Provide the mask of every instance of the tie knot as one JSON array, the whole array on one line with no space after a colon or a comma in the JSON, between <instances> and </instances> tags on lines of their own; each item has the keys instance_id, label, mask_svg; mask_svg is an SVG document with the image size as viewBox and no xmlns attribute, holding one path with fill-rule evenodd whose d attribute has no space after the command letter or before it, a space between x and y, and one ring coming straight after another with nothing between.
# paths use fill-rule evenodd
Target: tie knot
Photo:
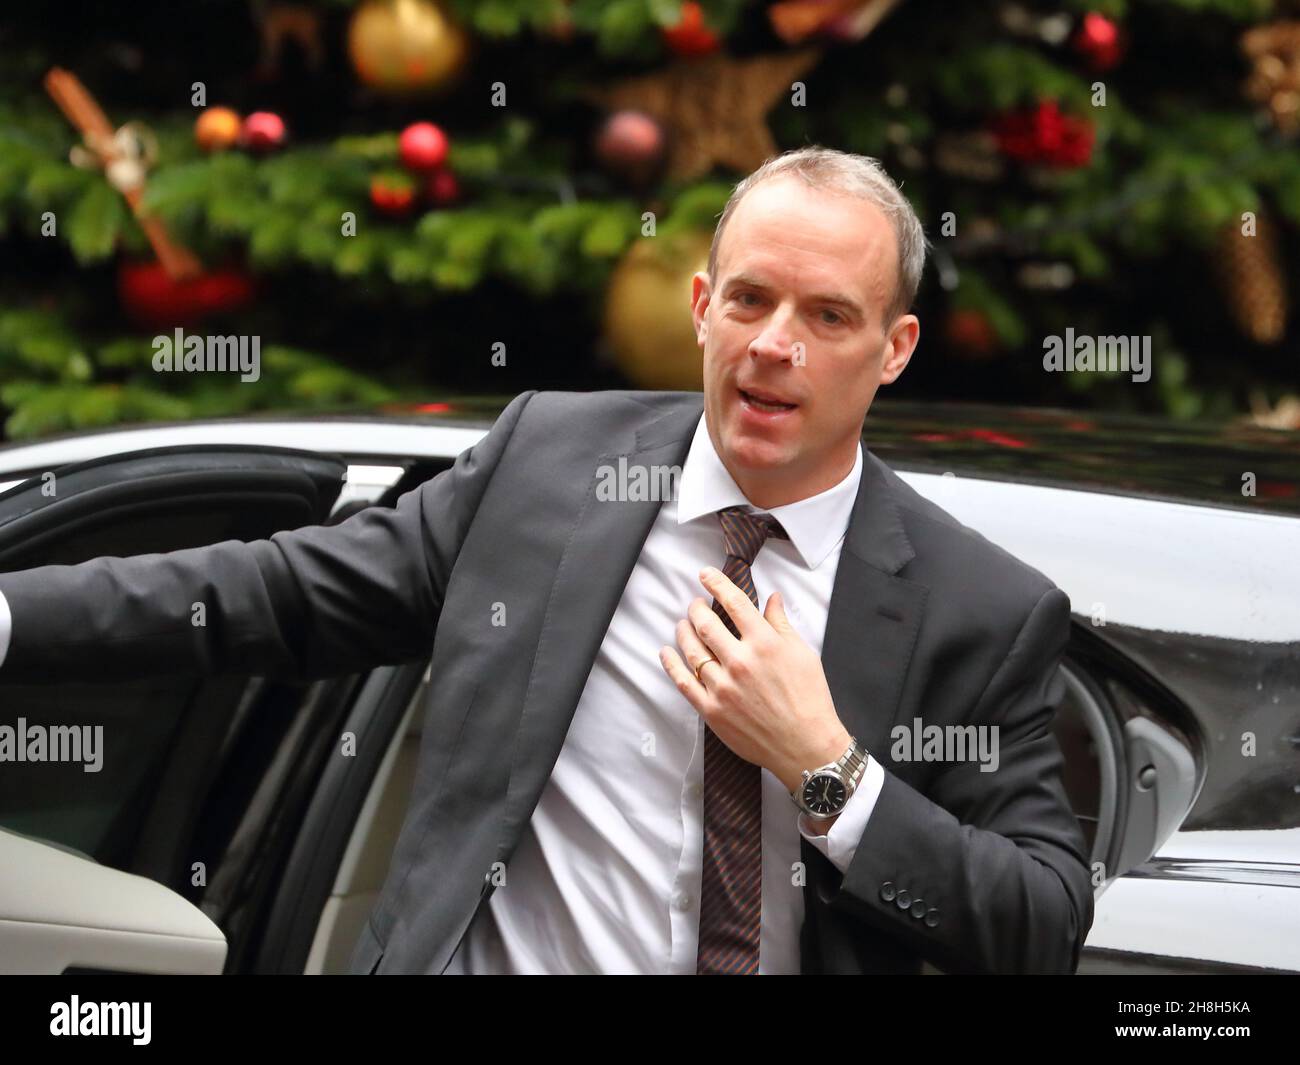
<instances>
[{"instance_id":1,"label":"tie knot","mask_svg":"<svg viewBox=\"0 0 1300 1065\"><path fill-rule=\"evenodd\" d=\"M752 564L767 537L790 539L778 520L769 515L749 513L743 506L734 506L718 510L718 516L724 535L726 555L743 561L747 565Z\"/></svg>"}]
</instances>

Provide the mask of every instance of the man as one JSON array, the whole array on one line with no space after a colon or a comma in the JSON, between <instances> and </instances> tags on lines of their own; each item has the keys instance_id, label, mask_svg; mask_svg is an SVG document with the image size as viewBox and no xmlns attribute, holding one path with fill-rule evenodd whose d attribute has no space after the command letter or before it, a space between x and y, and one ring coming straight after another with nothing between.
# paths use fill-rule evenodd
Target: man
<instances>
[{"instance_id":1,"label":"man","mask_svg":"<svg viewBox=\"0 0 1300 1065\"><path fill-rule=\"evenodd\" d=\"M737 187L716 231L708 271L694 276L691 304L704 366L704 393L523 393L454 468L403 496L392 510L369 508L337 526L278 533L269 540L0 575L13 625L2 676L92 670L106 643L144 672L165 656L174 668L319 676L433 654L431 700L413 795L384 889L351 961L354 972L566 972L793 973L918 972L923 960L949 972L1073 972L1093 914L1083 837L1060 785L1061 756L1050 723L1065 690L1058 668L1069 630L1069 599L1052 583L920 497L859 442L875 391L903 372L920 335L911 307L923 266L926 241L912 208L873 160L812 147L772 159ZM996 768L959 756L894 762L891 741L917 724L989 730L998 740ZM618 488L640 472L652 481L667 470L677 489L665 498ZM191 604L201 599L215 625L188 626Z\"/></svg>"}]
</instances>

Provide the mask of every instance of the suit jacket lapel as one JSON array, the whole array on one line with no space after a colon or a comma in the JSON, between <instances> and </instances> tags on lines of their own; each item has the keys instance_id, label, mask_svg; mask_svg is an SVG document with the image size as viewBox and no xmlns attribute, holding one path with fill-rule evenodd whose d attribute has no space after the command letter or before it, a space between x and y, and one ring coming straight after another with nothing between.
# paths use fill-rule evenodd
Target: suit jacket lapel
<instances>
[{"instance_id":1,"label":"suit jacket lapel","mask_svg":"<svg viewBox=\"0 0 1300 1065\"><path fill-rule=\"evenodd\" d=\"M884 752L897 711L903 683L922 620L928 588L895 575L915 554L905 531L885 465L865 448L863 472L834 582L822 652L823 667L838 714L846 727L871 753Z\"/></svg>"}]
</instances>

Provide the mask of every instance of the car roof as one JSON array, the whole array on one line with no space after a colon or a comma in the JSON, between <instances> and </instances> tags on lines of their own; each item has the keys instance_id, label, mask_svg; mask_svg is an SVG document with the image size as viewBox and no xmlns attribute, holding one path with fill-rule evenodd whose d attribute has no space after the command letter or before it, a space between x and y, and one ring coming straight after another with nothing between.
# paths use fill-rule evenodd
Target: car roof
<instances>
[{"instance_id":1,"label":"car roof","mask_svg":"<svg viewBox=\"0 0 1300 1065\"><path fill-rule=\"evenodd\" d=\"M881 396L873 403L864 426L864 444L894 468L1042 485L1265 512L1300 514L1300 432L1270 429L1247 423L1179 421L1147 415L1103 413L969 403L899 400ZM0 446L0 476L72 461L97 434L120 434L112 449L155 446L169 438L218 439L242 425L251 430L245 442L335 450L351 455L454 455L483 435L513 396L455 396L433 402L396 404L377 409L248 415L183 422L149 423L47 437Z\"/></svg>"}]
</instances>

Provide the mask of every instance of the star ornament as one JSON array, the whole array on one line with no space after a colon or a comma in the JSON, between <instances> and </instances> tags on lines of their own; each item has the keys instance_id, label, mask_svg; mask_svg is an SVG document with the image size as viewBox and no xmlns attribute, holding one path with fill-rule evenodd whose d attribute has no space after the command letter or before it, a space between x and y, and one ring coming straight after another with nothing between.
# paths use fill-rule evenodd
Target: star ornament
<instances>
[{"instance_id":1,"label":"star ornament","mask_svg":"<svg viewBox=\"0 0 1300 1065\"><path fill-rule=\"evenodd\" d=\"M675 181L689 181L709 173L717 164L747 174L779 151L766 124L766 116L782 98L788 98L794 81L818 63L822 53L820 47L739 59L724 55L674 62L662 71L625 80L584 92L584 98L613 112L626 109L646 112L670 131L667 177Z\"/></svg>"}]
</instances>

